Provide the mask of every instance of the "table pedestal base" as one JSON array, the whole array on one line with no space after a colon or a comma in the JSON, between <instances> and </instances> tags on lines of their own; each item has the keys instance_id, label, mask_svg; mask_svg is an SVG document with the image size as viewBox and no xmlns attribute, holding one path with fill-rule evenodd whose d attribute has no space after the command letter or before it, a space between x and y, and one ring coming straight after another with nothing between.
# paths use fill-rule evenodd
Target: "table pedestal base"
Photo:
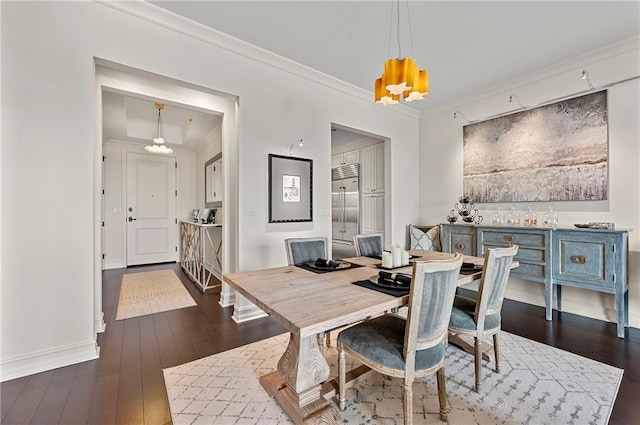
<instances>
[{"instance_id":1,"label":"table pedestal base","mask_svg":"<svg viewBox=\"0 0 640 425\"><path fill-rule=\"evenodd\" d=\"M341 424L343 423L336 410L326 399L321 398L302 407L298 407L298 402L299 396L288 387L278 371L275 371L263 376L259 380L264 389L270 396L274 397L296 425L325 424Z\"/></svg>"}]
</instances>

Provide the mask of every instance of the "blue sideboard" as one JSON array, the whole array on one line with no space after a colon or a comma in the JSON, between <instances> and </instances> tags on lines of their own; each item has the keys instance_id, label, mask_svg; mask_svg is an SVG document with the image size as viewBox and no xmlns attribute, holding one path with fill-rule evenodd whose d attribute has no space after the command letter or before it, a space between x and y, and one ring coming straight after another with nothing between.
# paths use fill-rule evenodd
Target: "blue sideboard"
<instances>
[{"instance_id":1,"label":"blue sideboard","mask_svg":"<svg viewBox=\"0 0 640 425\"><path fill-rule=\"evenodd\" d=\"M546 320L552 320L553 300L553 290L556 289L556 309L561 312L561 286L569 286L601 292L614 294L617 316L617 337L624 338L628 322L628 230L606 230L567 228L555 228L453 224L442 224L442 250L446 252L460 252L467 255L483 256L487 248L500 247L515 244L520 247L515 258L519 263L519 267L511 271L511 276L545 284Z\"/></svg>"}]
</instances>

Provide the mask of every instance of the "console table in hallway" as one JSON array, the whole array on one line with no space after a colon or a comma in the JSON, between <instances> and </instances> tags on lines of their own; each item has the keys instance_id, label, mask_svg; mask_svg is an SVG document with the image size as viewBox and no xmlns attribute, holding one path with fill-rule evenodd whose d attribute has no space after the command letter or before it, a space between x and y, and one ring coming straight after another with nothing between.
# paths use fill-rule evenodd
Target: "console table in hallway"
<instances>
[{"instance_id":1,"label":"console table in hallway","mask_svg":"<svg viewBox=\"0 0 640 425\"><path fill-rule=\"evenodd\" d=\"M219 284L213 285L209 284L212 276L212 272L206 268L206 255L209 250L214 253L214 259L221 268L221 262L220 253L222 245L222 238L216 247L209 231L216 228L221 228L223 224L203 224L187 221L181 221L180 232L181 230L181 258L180 263L183 270L204 292L208 289L219 286Z\"/></svg>"}]
</instances>

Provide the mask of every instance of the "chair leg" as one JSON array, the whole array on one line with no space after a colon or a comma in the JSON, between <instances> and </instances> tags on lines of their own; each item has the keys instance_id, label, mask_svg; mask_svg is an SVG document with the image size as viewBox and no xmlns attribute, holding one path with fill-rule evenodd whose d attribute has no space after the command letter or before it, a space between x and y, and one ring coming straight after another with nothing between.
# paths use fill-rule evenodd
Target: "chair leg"
<instances>
[{"instance_id":1,"label":"chair leg","mask_svg":"<svg viewBox=\"0 0 640 425\"><path fill-rule=\"evenodd\" d=\"M500 373L500 355L499 342L498 333L497 333L493 335L493 343L495 359L495 369L497 373Z\"/></svg>"},{"instance_id":2,"label":"chair leg","mask_svg":"<svg viewBox=\"0 0 640 425\"><path fill-rule=\"evenodd\" d=\"M480 394L481 382L482 355L482 341L479 337L474 337L475 343L474 342L475 352L475 391Z\"/></svg>"},{"instance_id":3,"label":"chair leg","mask_svg":"<svg viewBox=\"0 0 640 425\"><path fill-rule=\"evenodd\" d=\"M447 407L446 394L446 382L444 370L444 366L437 371L437 381L439 402L440 412L440 417L441 421L446 422L448 421L447 415L448 411Z\"/></svg>"},{"instance_id":4,"label":"chair leg","mask_svg":"<svg viewBox=\"0 0 640 425\"><path fill-rule=\"evenodd\" d=\"M326 331L325 335L326 339L326 346L329 347L331 346L331 342L330 331Z\"/></svg>"},{"instance_id":5,"label":"chair leg","mask_svg":"<svg viewBox=\"0 0 640 425\"><path fill-rule=\"evenodd\" d=\"M338 360L338 366L339 388L339 406L340 410L345 410L346 406L346 362L345 353L342 344L338 342L338 349L339 353Z\"/></svg>"},{"instance_id":6,"label":"chair leg","mask_svg":"<svg viewBox=\"0 0 640 425\"><path fill-rule=\"evenodd\" d=\"M412 425L413 407L412 386L412 382L407 382L405 379L403 389L404 420L404 425Z\"/></svg>"}]
</instances>

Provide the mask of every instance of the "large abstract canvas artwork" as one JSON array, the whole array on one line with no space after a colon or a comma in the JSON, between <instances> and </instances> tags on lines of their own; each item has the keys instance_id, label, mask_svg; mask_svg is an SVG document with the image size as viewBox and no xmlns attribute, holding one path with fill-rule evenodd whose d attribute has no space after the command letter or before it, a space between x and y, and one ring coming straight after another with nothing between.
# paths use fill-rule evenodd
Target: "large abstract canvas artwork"
<instances>
[{"instance_id":1,"label":"large abstract canvas artwork","mask_svg":"<svg viewBox=\"0 0 640 425\"><path fill-rule=\"evenodd\" d=\"M463 186L464 194L476 203L494 203L505 202L607 200L608 171L607 91L601 91L477 123L464 126L463 131Z\"/></svg>"}]
</instances>

